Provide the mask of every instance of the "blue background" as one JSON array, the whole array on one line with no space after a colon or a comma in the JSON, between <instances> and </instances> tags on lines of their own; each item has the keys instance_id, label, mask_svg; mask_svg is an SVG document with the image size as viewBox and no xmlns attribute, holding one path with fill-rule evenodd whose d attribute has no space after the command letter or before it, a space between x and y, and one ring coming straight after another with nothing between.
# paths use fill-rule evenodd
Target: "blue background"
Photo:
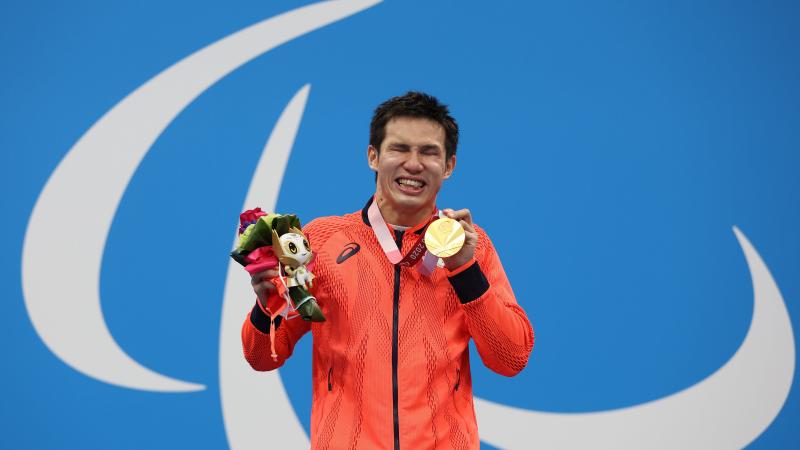
<instances>
[{"instance_id":1,"label":"blue background","mask_svg":"<svg viewBox=\"0 0 800 450\"><path fill-rule=\"evenodd\" d=\"M534 325L538 339L527 370L509 380L473 364L477 396L540 411L581 412L629 406L668 395L707 377L730 358L746 335L753 303L749 272L730 227L738 225L763 257L784 296L796 334L800 326L800 204L800 66L798 58L800 7L797 2L462 2L388 1L276 48L222 79L184 110L152 147L127 189L109 235L101 277L102 308L113 336L131 357L159 373L208 385L205 391L188 394L158 394L117 388L84 376L55 358L38 338L24 309L20 278L21 245L32 208L47 178L79 137L124 96L183 57L244 27L308 3L296 1L3 2L0 6L0 190L2 194L0 344L3 353L1 427L3 448L221 448L226 445L218 389L219 320L232 231L260 152L281 110L300 87L309 82L312 89L278 201L278 211L295 211L304 219L358 210L375 187L365 157L371 111L383 99L412 89L428 91L449 104L462 129L457 170L440 195L439 206L472 209L475 220L492 235L518 298ZM310 338L304 338L282 374L299 416L307 429L310 406ZM779 416L751 448L800 448L800 401L794 388ZM176 269L159 257L167 232L191 218L195 225L182 231L195 244L192 264Z\"/></svg>"}]
</instances>

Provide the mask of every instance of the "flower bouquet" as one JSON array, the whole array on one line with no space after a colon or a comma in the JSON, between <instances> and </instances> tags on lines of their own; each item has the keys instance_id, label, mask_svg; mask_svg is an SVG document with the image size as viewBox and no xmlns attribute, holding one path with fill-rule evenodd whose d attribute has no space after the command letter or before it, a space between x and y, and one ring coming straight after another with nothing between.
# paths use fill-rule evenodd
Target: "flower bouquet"
<instances>
[{"instance_id":1,"label":"flower bouquet","mask_svg":"<svg viewBox=\"0 0 800 450\"><path fill-rule=\"evenodd\" d=\"M313 286L314 275L308 268L313 256L309 243L302 232L300 222L296 215L268 214L258 208L243 212L240 216L239 239L237 247L229 255L242 265L251 275L277 266L280 274L273 281L278 291L279 296L287 302L275 311L267 307L267 312L273 317L277 314L288 315L289 307L305 320L315 322L324 322L325 318L316 300L307 290Z\"/></svg>"}]
</instances>

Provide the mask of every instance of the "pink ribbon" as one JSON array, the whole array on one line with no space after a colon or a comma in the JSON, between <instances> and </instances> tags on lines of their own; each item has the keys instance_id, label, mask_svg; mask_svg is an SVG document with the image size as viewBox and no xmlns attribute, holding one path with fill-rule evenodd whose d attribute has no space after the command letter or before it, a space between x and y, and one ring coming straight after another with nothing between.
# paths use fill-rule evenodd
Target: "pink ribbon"
<instances>
[{"instance_id":1,"label":"pink ribbon","mask_svg":"<svg viewBox=\"0 0 800 450\"><path fill-rule=\"evenodd\" d=\"M381 214L376 200L374 198L368 210L368 217L374 233L379 243L387 257L392 264L398 264L404 259L402 254L390 232L389 228ZM417 264L417 270L426 277L431 275L438 261L437 257L426 250L421 262L421 264Z\"/></svg>"}]
</instances>

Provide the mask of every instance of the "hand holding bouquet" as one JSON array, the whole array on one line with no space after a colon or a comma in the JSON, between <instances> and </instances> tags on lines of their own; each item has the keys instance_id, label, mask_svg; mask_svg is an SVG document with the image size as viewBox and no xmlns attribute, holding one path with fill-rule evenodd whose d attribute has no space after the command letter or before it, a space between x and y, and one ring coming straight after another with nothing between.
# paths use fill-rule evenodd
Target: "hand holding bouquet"
<instances>
[{"instance_id":1,"label":"hand holding bouquet","mask_svg":"<svg viewBox=\"0 0 800 450\"><path fill-rule=\"evenodd\" d=\"M286 299L286 303L276 311L266 311L271 315L279 314L288 315L288 306L306 321L323 322L325 318L316 300L306 289L312 287L314 276L308 267L314 257L309 244L301 230L300 220L294 215L268 214L257 208L243 212L240 216L239 241L237 246L231 253L231 257L245 267L251 275L278 266L279 274L276 284L280 298Z\"/></svg>"}]
</instances>

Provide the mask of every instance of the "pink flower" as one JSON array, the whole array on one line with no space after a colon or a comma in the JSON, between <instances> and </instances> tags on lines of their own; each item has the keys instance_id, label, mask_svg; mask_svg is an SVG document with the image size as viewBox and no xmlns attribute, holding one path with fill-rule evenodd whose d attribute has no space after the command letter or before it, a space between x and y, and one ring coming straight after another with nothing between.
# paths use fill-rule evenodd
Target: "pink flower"
<instances>
[{"instance_id":1,"label":"pink flower","mask_svg":"<svg viewBox=\"0 0 800 450\"><path fill-rule=\"evenodd\" d=\"M240 222L243 226L246 223L252 223L256 221L260 217L267 215L266 213L262 211L260 207L245 211L240 214Z\"/></svg>"},{"instance_id":2,"label":"pink flower","mask_svg":"<svg viewBox=\"0 0 800 450\"><path fill-rule=\"evenodd\" d=\"M268 213L263 212L259 206L257 208L245 211L240 214L240 223L239 234L243 233L246 228L257 221L259 217L266 216Z\"/></svg>"}]
</instances>

